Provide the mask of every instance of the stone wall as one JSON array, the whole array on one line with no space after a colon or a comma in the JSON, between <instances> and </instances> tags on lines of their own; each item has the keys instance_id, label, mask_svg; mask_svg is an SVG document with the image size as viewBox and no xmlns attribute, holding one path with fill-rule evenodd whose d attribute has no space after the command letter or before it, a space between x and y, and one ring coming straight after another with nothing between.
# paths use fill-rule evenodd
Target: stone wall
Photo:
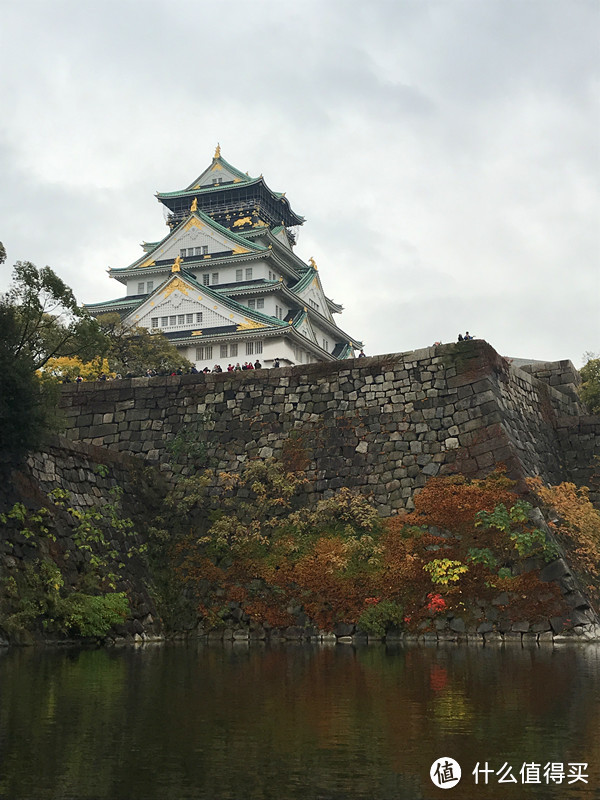
<instances>
[{"instance_id":1,"label":"stone wall","mask_svg":"<svg viewBox=\"0 0 600 800\"><path fill-rule=\"evenodd\" d=\"M578 389L581 383L581 379L579 373L570 360L562 360L557 362L535 362L522 364L521 369L565 394L573 400L578 402Z\"/></svg>"},{"instance_id":2,"label":"stone wall","mask_svg":"<svg viewBox=\"0 0 600 800\"><path fill-rule=\"evenodd\" d=\"M0 529L0 602L3 596L5 578L16 577L29 561L49 557L60 565L67 586L76 584L79 568L87 554L75 544L73 518L48 498L49 493L58 488L68 493L68 506L79 511L115 504L120 517L135 519L138 533L128 535L115 529L106 549L117 552L114 569L121 577L116 590L128 592L132 616L122 627L122 634L146 639L160 634L160 625L155 624L156 610L147 590L147 569L138 556L129 557L132 551L143 543L144 522L153 511L153 500L159 502L162 495L159 476L146 469L143 461L125 454L82 443L74 443L58 437L44 448L44 452L32 453L23 464L10 470L0 483L0 513L8 512L17 501L33 513L43 506L49 509L50 514L45 523L50 535L25 537L20 532L21 524L9 522ZM111 492L116 486L123 490L122 500L118 501ZM125 571L119 571L118 563L125 563Z\"/></svg>"},{"instance_id":3,"label":"stone wall","mask_svg":"<svg viewBox=\"0 0 600 800\"><path fill-rule=\"evenodd\" d=\"M578 417L562 417L557 420L557 433L561 449L564 467L564 473L570 481L579 486L587 486L590 490L590 497L596 505L600 505L600 416L587 416L583 415Z\"/></svg>"},{"instance_id":4,"label":"stone wall","mask_svg":"<svg viewBox=\"0 0 600 800\"><path fill-rule=\"evenodd\" d=\"M372 493L381 514L412 507L412 495L431 476L454 470L474 475L489 472L497 462L504 462L514 477L536 474L553 483L585 473L598 436L598 426L569 427L566 421L577 419L582 410L575 396L563 388L569 381L552 386L531 373L510 365L484 341L473 341L384 356L271 370L149 378L67 385L63 389L61 405L67 424L66 435L71 439L146 458L168 470L179 459L179 469L210 466L216 470L237 470L247 459L279 456L305 468L313 490L321 497L344 485ZM578 436L589 436L582 455L577 449Z\"/></svg>"}]
</instances>

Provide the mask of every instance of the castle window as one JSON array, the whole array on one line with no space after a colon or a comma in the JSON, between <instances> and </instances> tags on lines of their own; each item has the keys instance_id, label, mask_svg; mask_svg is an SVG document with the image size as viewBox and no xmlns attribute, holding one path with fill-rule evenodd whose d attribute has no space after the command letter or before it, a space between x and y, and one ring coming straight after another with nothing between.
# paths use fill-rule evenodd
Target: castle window
<instances>
[{"instance_id":1,"label":"castle window","mask_svg":"<svg viewBox=\"0 0 600 800\"><path fill-rule=\"evenodd\" d=\"M158 322L159 322L158 318L151 318L151 327L154 328L158 328Z\"/></svg>"},{"instance_id":2,"label":"castle window","mask_svg":"<svg viewBox=\"0 0 600 800\"><path fill-rule=\"evenodd\" d=\"M145 284L144 282L140 282L138 283L137 292L139 294L144 294Z\"/></svg>"},{"instance_id":3,"label":"castle window","mask_svg":"<svg viewBox=\"0 0 600 800\"><path fill-rule=\"evenodd\" d=\"M256 308L259 309L263 309L264 307L264 298L257 298L256 303Z\"/></svg>"},{"instance_id":4,"label":"castle window","mask_svg":"<svg viewBox=\"0 0 600 800\"><path fill-rule=\"evenodd\" d=\"M316 310L319 310L319 304L317 304L314 300L310 299L309 298L308 302L310 306Z\"/></svg>"},{"instance_id":5,"label":"castle window","mask_svg":"<svg viewBox=\"0 0 600 800\"><path fill-rule=\"evenodd\" d=\"M238 355L238 345L239 344L235 343L230 345L230 357L237 357Z\"/></svg>"},{"instance_id":6,"label":"castle window","mask_svg":"<svg viewBox=\"0 0 600 800\"><path fill-rule=\"evenodd\" d=\"M281 320L282 320L284 316L284 312L283 308L277 305L276 306L276 317Z\"/></svg>"},{"instance_id":7,"label":"castle window","mask_svg":"<svg viewBox=\"0 0 600 800\"><path fill-rule=\"evenodd\" d=\"M208 254L208 246L199 246L201 247L197 247L193 250L193 254L197 256L201 255L205 255Z\"/></svg>"},{"instance_id":8,"label":"castle window","mask_svg":"<svg viewBox=\"0 0 600 800\"><path fill-rule=\"evenodd\" d=\"M212 178L212 184L214 185L218 185L222 184L223 181L222 177L218 177L220 178Z\"/></svg>"},{"instance_id":9,"label":"castle window","mask_svg":"<svg viewBox=\"0 0 600 800\"><path fill-rule=\"evenodd\" d=\"M177 323L178 325L182 325L185 324L185 315L183 314L177 316Z\"/></svg>"},{"instance_id":10,"label":"castle window","mask_svg":"<svg viewBox=\"0 0 600 800\"><path fill-rule=\"evenodd\" d=\"M186 252L187 252L185 248L181 248L183 249L180 249L180 257L185 258L186 256Z\"/></svg>"},{"instance_id":11,"label":"castle window","mask_svg":"<svg viewBox=\"0 0 600 800\"><path fill-rule=\"evenodd\" d=\"M176 325L176 320L177 320L176 316L170 316L169 319L169 325L172 326Z\"/></svg>"},{"instance_id":12,"label":"castle window","mask_svg":"<svg viewBox=\"0 0 600 800\"><path fill-rule=\"evenodd\" d=\"M256 303L255 299L249 299L247 302L248 308L253 309L255 308Z\"/></svg>"},{"instance_id":13,"label":"castle window","mask_svg":"<svg viewBox=\"0 0 600 800\"><path fill-rule=\"evenodd\" d=\"M153 291L153 281L148 281L147 284L147 292L149 293Z\"/></svg>"},{"instance_id":14,"label":"castle window","mask_svg":"<svg viewBox=\"0 0 600 800\"><path fill-rule=\"evenodd\" d=\"M161 327L167 327L169 323L169 318L165 316L166 317L161 317L160 323L161 321Z\"/></svg>"},{"instance_id":15,"label":"castle window","mask_svg":"<svg viewBox=\"0 0 600 800\"><path fill-rule=\"evenodd\" d=\"M253 355L254 353L254 342L247 342L246 345L246 355Z\"/></svg>"},{"instance_id":16,"label":"castle window","mask_svg":"<svg viewBox=\"0 0 600 800\"><path fill-rule=\"evenodd\" d=\"M323 349L327 351L328 351L329 347L329 343L328 340L324 339L323 340Z\"/></svg>"},{"instance_id":17,"label":"castle window","mask_svg":"<svg viewBox=\"0 0 600 800\"><path fill-rule=\"evenodd\" d=\"M215 285L219 283L219 273L212 273L212 285Z\"/></svg>"},{"instance_id":18,"label":"castle window","mask_svg":"<svg viewBox=\"0 0 600 800\"><path fill-rule=\"evenodd\" d=\"M236 282L240 282L243 281L243 270L241 269L236 269Z\"/></svg>"},{"instance_id":19,"label":"castle window","mask_svg":"<svg viewBox=\"0 0 600 800\"><path fill-rule=\"evenodd\" d=\"M196 323L202 323L202 312L197 312L196 315Z\"/></svg>"},{"instance_id":20,"label":"castle window","mask_svg":"<svg viewBox=\"0 0 600 800\"><path fill-rule=\"evenodd\" d=\"M193 324L193 314L186 314L186 324Z\"/></svg>"},{"instance_id":21,"label":"castle window","mask_svg":"<svg viewBox=\"0 0 600 800\"><path fill-rule=\"evenodd\" d=\"M203 346L196 348L196 360L200 361L212 359L213 346Z\"/></svg>"},{"instance_id":22,"label":"castle window","mask_svg":"<svg viewBox=\"0 0 600 800\"><path fill-rule=\"evenodd\" d=\"M210 275L209 273L205 273L204 275L203 273L203 285L204 285L208 286L210 281Z\"/></svg>"},{"instance_id":23,"label":"castle window","mask_svg":"<svg viewBox=\"0 0 600 800\"><path fill-rule=\"evenodd\" d=\"M262 354L263 350L263 345L262 341L258 341L260 342L255 342L255 354Z\"/></svg>"},{"instance_id":24,"label":"castle window","mask_svg":"<svg viewBox=\"0 0 600 800\"><path fill-rule=\"evenodd\" d=\"M252 268L246 268L245 273L245 279L248 280L252 280Z\"/></svg>"},{"instance_id":25,"label":"castle window","mask_svg":"<svg viewBox=\"0 0 600 800\"><path fill-rule=\"evenodd\" d=\"M223 345L220 345L220 357L223 358L227 358L228 352L228 348L227 344Z\"/></svg>"}]
</instances>

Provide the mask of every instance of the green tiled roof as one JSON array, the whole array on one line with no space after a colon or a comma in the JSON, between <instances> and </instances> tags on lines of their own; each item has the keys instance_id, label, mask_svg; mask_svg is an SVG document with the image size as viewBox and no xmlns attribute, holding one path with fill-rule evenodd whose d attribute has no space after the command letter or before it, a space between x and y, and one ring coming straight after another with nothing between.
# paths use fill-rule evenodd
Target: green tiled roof
<instances>
[{"instance_id":1,"label":"green tiled roof","mask_svg":"<svg viewBox=\"0 0 600 800\"><path fill-rule=\"evenodd\" d=\"M214 291L227 296L231 291L243 293L244 291L265 290L280 286L281 282L278 280L257 279L253 281L245 281L227 284L221 288L217 287Z\"/></svg>"},{"instance_id":2,"label":"green tiled roof","mask_svg":"<svg viewBox=\"0 0 600 800\"><path fill-rule=\"evenodd\" d=\"M262 176L255 178L248 178L246 175L246 180L243 181L205 186L194 188L189 188L172 192L157 192L155 195L159 201L180 198L186 198L193 199L194 196L221 191L230 191L242 186L246 187L262 183L266 190L278 200L283 200L287 203L290 213L298 220L301 225L304 221L304 217L293 212L291 206L284 193L276 192L269 188Z\"/></svg>"},{"instance_id":3,"label":"green tiled roof","mask_svg":"<svg viewBox=\"0 0 600 800\"><path fill-rule=\"evenodd\" d=\"M237 188L243 185L245 186L254 185L264 181L261 177L252 179L247 178L245 182L218 184L193 188L188 188L181 190L170 192L157 192L156 196L159 200L163 198L175 198L189 196L191 199L194 195L220 191L225 191Z\"/></svg>"},{"instance_id":4,"label":"green tiled roof","mask_svg":"<svg viewBox=\"0 0 600 800\"><path fill-rule=\"evenodd\" d=\"M303 276L301 276L297 283L290 287L293 292L298 292L303 290L309 286L312 281L318 274L316 270L310 267Z\"/></svg>"},{"instance_id":5,"label":"green tiled roof","mask_svg":"<svg viewBox=\"0 0 600 800\"><path fill-rule=\"evenodd\" d=\"M95 303L86 303L82 306L87 309L97 309L105 306L118 308L116 307L136 306L142 303L145 299L147 295L138 295L129 297L119 298L112 300Z\"/></svg>"}]
</instances>

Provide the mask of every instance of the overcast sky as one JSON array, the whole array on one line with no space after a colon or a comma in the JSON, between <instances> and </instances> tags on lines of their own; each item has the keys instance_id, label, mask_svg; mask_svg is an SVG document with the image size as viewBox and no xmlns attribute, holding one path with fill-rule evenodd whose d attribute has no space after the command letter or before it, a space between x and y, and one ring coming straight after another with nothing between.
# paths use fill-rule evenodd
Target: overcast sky
<instances>
[{"instance_id":1,"label":"overcast sky","mask_svg":"<svg viewBox=\"0 0 600 800\"><path fill-rule=\"evenodd\" d=\"M254 176L262 173L271 189L285 191L294 211L306 217L296 250L302 259L316 258L326 294L346 307L337 324L364 342L367 355L408 350L454 339L466 329L489 342L503 355L552 360L570 358L580 367L584 351L600 352L600 130L599 85L600 3L596 0L404 0L300 0L292 4L273 1L134 0L2 0L0 31L0 235L8 254L0 289L8 286L11 264L20 259L51 265L85 303L120 297L124 286L107 278L107 266L124 267L142 254L138 243L162 238L167 231L155 192L182 189L208 166L219 141L224 159Z\"/></svg>"}]
</instances>

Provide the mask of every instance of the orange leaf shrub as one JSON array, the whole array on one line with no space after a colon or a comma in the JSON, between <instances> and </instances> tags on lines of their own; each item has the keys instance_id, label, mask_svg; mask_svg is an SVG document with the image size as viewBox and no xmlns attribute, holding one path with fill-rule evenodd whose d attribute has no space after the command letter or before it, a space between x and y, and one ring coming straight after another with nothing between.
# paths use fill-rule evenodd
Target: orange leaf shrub
<instances>
[{"instance_id":1,"label":"orange leaf shrub","mask_svg":"<svg viewBox=\"0 0 600 800\"><path fill-rule=\"evenodd\" d=\"M571 554L579 567L597 577L600 573L600 511L594 507L589 498L589 489L585 487L578 487L568 481L555 486L545 486L539 477L525 479L528 487L544 504L554 509L560 517L559 525L550 523L558 533L566 536L566 544L570 545Z\"/></svg>"},{"instance_id":2,"label":"orange leaf shrub","mask_svg":"<svg viewBox=\"0 0 600 800\"><path fill-rule=\"evenodd\" d=\"M483 479L470 479L463 475L431 478L415 498L415 511L403 517L404 524L433 526L460 534L466 529L471 531L476 513L481 510L492 511L500 502L510 507L519 498L515 490L515 482L507 478L503 469L499 468Z\"/></svg>"}]
</instances>

